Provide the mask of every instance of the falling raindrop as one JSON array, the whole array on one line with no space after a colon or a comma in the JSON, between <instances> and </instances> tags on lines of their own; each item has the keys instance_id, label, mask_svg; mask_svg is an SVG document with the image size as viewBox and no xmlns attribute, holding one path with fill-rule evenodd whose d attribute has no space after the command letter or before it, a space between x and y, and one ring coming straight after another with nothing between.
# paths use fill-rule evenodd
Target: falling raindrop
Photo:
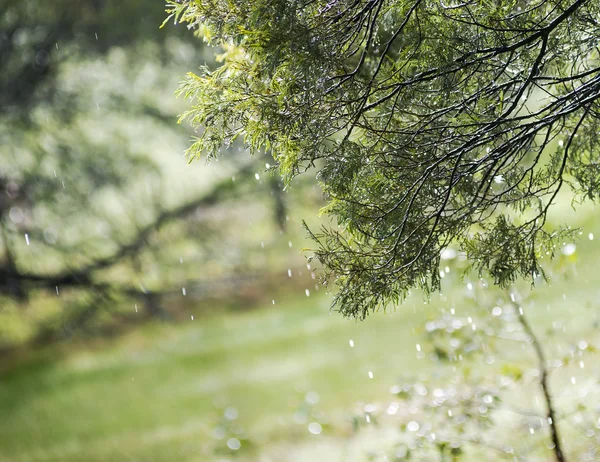
<instances>
[{"instance_id":1,"label":"falling raindrop","mask_svg":"<svg viewBox=\"0 0 600 462\"><path fill-rule=\"evenodd\" d=\"M28 234L26 232L25 237L25 238L27 246L31 245L30 244L30 242Z\"/></svg>"},{"instance_id":2,"label":"falling raindrop","mask_svg":"<svg viewBox=\"0 0 600 462\"><path fill-rule=\"evenodd\" d=\"M290 269L287 270L288 276L289 277L291 278L292 276L292 270Z\"/></svg>"},{"instance_id":3,"label":"falling raindrop","mask_svg":"<svg viewBox=\"0 0 600 462\"><path fill-rule=\"evenodd\" d=\"M594 235L593 233L589 233L588 236L589 240L593 240L594 239Z\"/></svg>"},{"instance_id":4,"label":"falling raindrop","mask_svg":"<svg viewBox=\"0 0 600 462\"><path fill-rule=\"evenodd\" d=\"M310 292L309 289L305 289L305 294L308 298L310 296Z\"/></svg>"},{"instance_id":5,"label":"falling raindrop","mask_svg":"<svg viewBox=\"0 0 600 462\"><path fill-rule=\"evenodd\" d=\"M186 296L187 294L186 288L184 287L182 287L182 292L183 296Z\"/></svg>"},{"instance_id":6,"label":"falling raindrop","mask_svg":"<svg viewBox=\"0 0 600 462\"><path fill-rule=\"evenodd\" d=\"M351 338L349 341L349 345L352 349L354 346L354 342Z\"/></svg>"},{"instance_id":7,"label":"falling raindrop","mask_svg":"<svg viewBox=\"0 0 600 462\"><path fill-rule=\"evenodd\" d=\"M374 376L372 371L368 371L368 377L371 379L373 379Z\"/></svg>"}]
</instances>

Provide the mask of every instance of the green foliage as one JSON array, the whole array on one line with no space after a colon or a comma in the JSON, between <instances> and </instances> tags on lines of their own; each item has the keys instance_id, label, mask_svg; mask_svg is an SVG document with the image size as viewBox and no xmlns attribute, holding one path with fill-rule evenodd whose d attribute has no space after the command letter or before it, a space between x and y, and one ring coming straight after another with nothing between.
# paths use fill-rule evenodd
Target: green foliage
<instances>
[{"instance_id":1,"label":"green foliage","mask_svg":"<svg viewBox=\"0 0 600 462\"><path fill-rule=\"evenodd\" d=\"M213 55L191 45L197 41L184 28L159 30L165 7L136 0L109 2L102 0L59 1L44 6L33 0L5 0L0 8L0 252L0 351L30 342L47 342L80 333L119 331L129 321L147 319L147 315L166 317L169 308L178 313L198 296L226 297L225 291L240 293L239 281L258 268L253 274L264 274L292 252L287 243L296 235L280 236L289 213L276 174L256 180L255 173L264 171L264 158L213 166L202 179L180 154L193 131L174 123L184 103L171 97L179 76L193 62L213 61ZM245 226L248 232L242 237L233 230ZM259 218L277 215L275 220Z\"/></svg>"},{"instance_id":2,"label":"green foliage","mask_svg":"<svg viewBox=\"0 0 600 462\"><path fill-rule=\"evenodd\" d=\"M188 74L179 91L193 103L182 119L201 129L188 154L213 156L240 137L252 153L265 150L273 155L286 181L314 166L330 204L324 210L337 219L338 227L312 234L318 244L316 255L324 264L326 280L335 279L339 290L334 305L346 315L364 318L368 312L401 301L413 286L429 292L441 287L438 273L440 253L449 243L466 252L477 273L490 273L496 285L507 286L521 276L531 279L544 274L539 258L553 253L554 245L572 232L569 228L548 229L547 214L563 185L568 184L577 197L597 199L599 153L596 143L600 88L598 72L599 3L582 0L544 0L533 4L512 0L448 4L431 0L351 0L300 2L285 0L258 0L251 3L239 0L170 0L167 9L176 22L185 22L211 45L222 47L221 63L214 69L202 68L198 74Z\"/></svg>"}]
</instances>

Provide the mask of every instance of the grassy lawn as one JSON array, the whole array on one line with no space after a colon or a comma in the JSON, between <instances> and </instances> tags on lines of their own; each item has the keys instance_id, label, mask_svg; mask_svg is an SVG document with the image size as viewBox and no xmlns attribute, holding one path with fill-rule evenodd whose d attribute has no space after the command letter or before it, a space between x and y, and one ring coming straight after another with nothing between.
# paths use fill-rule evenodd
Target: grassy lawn
<instances>
[{"instance_id":1,"label":"grassy lawn","mask_svg":"<svg viewBox=\"0 0 600 462\"><path fill-rule=\"evenodd\" d=\"M180 325L149 324L119 339L87 345L68 345L31 354L12 365L4 365L0 373L0 461L18 462L35 461L305 461L342 462L364 459L365 452L389 436L384 426L353 436L350 415L362 403L385 403L391 400L389 390L398 380L435 377L450 368L417 356L415 344L424 342L420 330L428 315L450 306L467 311L464 301L465 288L462 283L425 306L419 296L412 297L402 309L389 314L378 313L363 323L342 319L337 313L329 314L327 296L291 296L255 310L201 316ZM561 341L548 344L549 351L559 355L564 345L584 339L589 343L600 345L598 304L600 275L595 268L600 241L584 239L578 246L579 261L576 274L535 292L536 301L530 310L530 321L543 339L547 328L558 323L565 331ZM566 367L551 376L558 404L566 409L583 387L589 387L588 403L593 409L600 403L597 390L592 388L600 374L597 358L586 363L586 368ZM227 411L248 438L236 453L227 450L228 430L217 429ZM529 366L536 365L531 352L511 347L507 354L524 357ZM308 424L317 418L324 424L320 436L309 433ZM308 416L301 418L307 392L314 405ZM517 439L530 437L525 428L513 435ZM566 444L571 449L580 443L575 437ZM528 393L537 393L533 384Z\"/></svg>"},{"instance_id":2,"label":"grassy lawn","mask_svg":"<svg viewBox=\"0 0 600 462\"><path fill-rule=\"evenodd\" d=\"M78 349L59 360L53 360L50 351L3 372L0 384L0 459L5 460L211 460L204 452L214 439L211 434L225 407L235 407L239 414L238 421L251 438L250 442L286 440L292 430L300 436L310 436L305 425L294 424L292 417L310 391L319 394L318 410L327 413L343 412L357 400L367 401L385 394L401 368L412 369L419 367L415 354L416 337L409 333L417 320L410 309L389 319L379 315L372 323L360 325L328 313L328 300L324 297L307 297L248 312L196 319L185 325L161 325L147 326L113 344ZM351 338L356 347L348 346Z\"/></svg>"}]
</instances>

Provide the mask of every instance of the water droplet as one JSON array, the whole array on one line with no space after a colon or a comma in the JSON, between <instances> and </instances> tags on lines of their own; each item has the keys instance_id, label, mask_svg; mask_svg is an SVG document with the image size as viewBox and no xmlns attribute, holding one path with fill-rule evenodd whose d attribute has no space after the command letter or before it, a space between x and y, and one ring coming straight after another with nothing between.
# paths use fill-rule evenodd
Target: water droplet
<instances>
[{"instance_id":1,"label":"water droplet","mask_svg":"<svg viewBox=\"0 0 600 462\"><path fill-rule=\"evenodd\" d=\"M18 224L22 223L24 220L24 214L23 210L19 207L12 207L9 212L9 217L13 223Z\"/></svg>"},{"instance_id":2,"label":"water droplet","mask_svg":"<svg viewBox=\"0 0 600 462\"><path fill-rule=\"evenodd\" d=\"M322 432L322 426L317 422L311 422L308 427L308 429L311 434L318 435Z\"/></svg>"},{"instance_id":3,"label":"water droplet","mask_svg":"<svg viewBox=\"0 0 600 462\"><path fill-rule=\"evenodd\" d=\"M185 287L182 287L182 292L183 296L186 296L187 292Z\"/></svg>"},{"instance_id":4,"label":"water droplet","mask_svg":"<svg viewBox=\"0 0 600 462\"><path fill-rule=\"evenodd\" d=\"M260 175L257 173L255 173L255 179L258 180L260 179Z\"/></svg>"},{"instance_id":5,"label":"water droplet","mask_svg":"<svg viewBox=\"0 0 600 462\"><path fill-rule=\"evenodd\" d=\"M472 283L469 282L467 285L467 289L470 291L474 290L473 289L473 287Z\"/></svg>"},{"instance_id":6,"label":"water droplet","mask_svg":"<svg viewBox=\"0 0 600 462\"><path fill-rule=\"evenodd\" d=\"M502 308L498 306L495 306L492 310L493 317L494 316L500 316L502 313Z\"/></svg>"},{"instance_id":7,"label":"water droplet","mask_svg":"<svg viewBox=\"0 0 600 462\"><path fill-rule=\"evenodd\" d=\"M394 402L392 403L391 403L387 409L387 414L390 415L394 415L398 412L399 408L399 404Z\"/></svg>"},{"instance_id":8,"label":"water droplet","mask_svg":"<svg viewBox=\"0 0 600 462\"><path fill-rule=\"evenodd\" d=\"M421 347L420 344L416 344L416 349L419 353L421 351Z\"/></svg>"},{"instance_id":9,"label":"water droplet","mask_svg":"<svg viewBox=\"0 0 600 462\"><path fill-rule=\"evenodd\" d=\"M288 276L289 277L291 278L292 276L292 270L290 269L287 270Z\"/></svg>"},{"instance_id":10,"label":"water droplet","mask_svg":"<svg viewBox=\"0 0 600 462\"><path fill-rule=\"evenodd\" d=\"M319 396L317 392L311 391L306 394L305 399L306 402L313 405L318 403L319 401Z\"/></svg>"},{"instance_id":11,"label":"water droplet","mask_svg":"<svg viewBox=\"0 0 600 462\"><path fill-rule=\"evenodd\" d=\"M349 345L352 349L354 346L354 342L351 338L349 341Z\"/></svg>"},{"instance_id":12,"label":"water droplet","mask_svg":"<svg viewBox=\"0 0 600 462\"><path fill-rule=\"evenodd\" d=\"M457 252L454 249L450 248L445 248L441 253L440 257L441 257L442 260L446 260L453 259L457 256Z\"/></svg>"},{"instance_id":13,"label":"water droplet","mask_svg":"<svg viewBox=\"0 0 600 462\"><path fill-rule=\"evenodd\" d=\"M407 429L410 431L415 432L420 428L419 424L415 421L410 421L407 425Z\"/></svg>"},{"instance_id":14,"label":"water droplet","mask_svg":"<svg viewBox=\"0 0 600 462\"><path fill-rule=\"evenodd\" d=\"M237 419L239 414L237 409L233 407L227 407L224 412L224 415L227 420L233 420Z\"/></svg>"},{"instance_id":15,"label":"water droplet","mask_svg":"<svg viewBox=\"0 0 600 462\"><path fill-rule=\"evenodd\" d=\"M193 321L194 320L194 316L192 314L191 316L191 320Z\"/></svg>"},{"instance_id":16,"label":"water droplet","mask_svg":"<svg viewBox=\"0 0 600 462\"><path fill-rule=\"evenodd\" d=\"M371 379L373 379L374 376L372 371L368 371L368 377Z\"/></svg>"},{"instance_id":17,"label":"water droplet","mask_svg":"<svg viewBox=\"0 0 600 462\"><path fill-rule=\"evenodd\" d=\"M562 252L565 256L569 256L575 253L576 249L576 245L572 243L569 243L562 248Z\"/></svg>"},{"instance_id":18,"label":"water droplet","mask_svg":"<svg viewBox=\"0 0 600 462\"><path fill-rule=\"evenodd\" d=\"M309 289L305 289L305 294L308 298L310 296L310 292Z\"/></svg>"},{"instance_id":19,"label":"water droplet","mask_svg":"<svg viewBox=\"0 0 600 462\"><path fill-rule=\"evenodd\" d=\"M241 443L239 439L235 438L229 438L227 442L227 447L228 445L229 449L236 451L240 449L241 447Z\"/></svg>"}]
</instances>

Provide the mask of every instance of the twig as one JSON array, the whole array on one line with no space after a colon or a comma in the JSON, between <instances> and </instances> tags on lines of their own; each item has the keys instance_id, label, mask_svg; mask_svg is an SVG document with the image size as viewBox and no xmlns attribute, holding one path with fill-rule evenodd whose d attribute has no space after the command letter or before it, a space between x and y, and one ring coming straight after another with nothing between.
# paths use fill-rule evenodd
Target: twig
<instances>
[{"instance_id":1,"label":"twig","mask_svg":"<svg viewBox=\"0 0 600 462\"><path fill-rule=\"evenodd\" d=\"M538 365L541 373L540 378L540 382L547 408L547 412L546 416L550 427L551 437L553 445L553 451L557 462L567 462L563 452L557 426L556 417L553 401L550 392L548 382L548 376L547 361L543 350L539 341L526 318L522 306L511 297L514 305L518 310L518 318L525 331L531 339L538 361Z\"/></svg>"}]
</instances>

